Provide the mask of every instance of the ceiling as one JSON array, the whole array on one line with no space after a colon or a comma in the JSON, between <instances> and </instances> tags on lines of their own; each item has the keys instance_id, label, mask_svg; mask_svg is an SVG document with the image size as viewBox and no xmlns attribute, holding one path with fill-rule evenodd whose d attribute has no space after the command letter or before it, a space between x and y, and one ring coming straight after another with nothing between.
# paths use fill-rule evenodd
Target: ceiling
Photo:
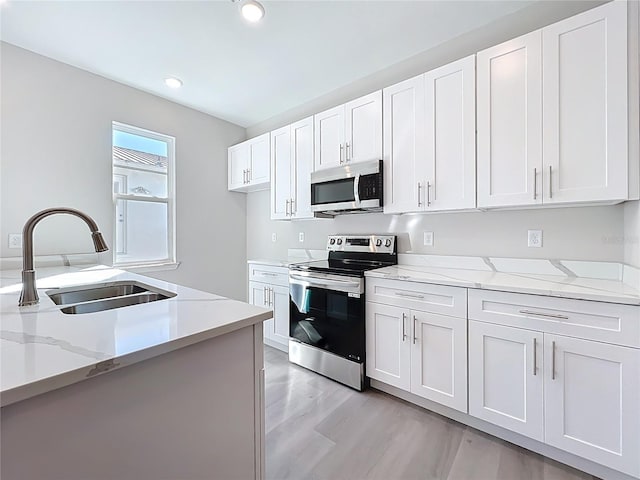
<instances>
[{"instance_id":1,"label":"ceiling","mask_svg":"<svg viewBox=\"0 0 640 480\"><path fill-rule=\"evenodd\" d=\"M522 0L472 1L267 1L262 1L267 13L260 24L249 24L240 17L237 3L229 1L8 1L1 6L0 38L4 41L191 107L245 127L258 123L534 3ZM177 91L164 86L166 76L177 76L185 85Z\"/></svg>"}]
</instances>

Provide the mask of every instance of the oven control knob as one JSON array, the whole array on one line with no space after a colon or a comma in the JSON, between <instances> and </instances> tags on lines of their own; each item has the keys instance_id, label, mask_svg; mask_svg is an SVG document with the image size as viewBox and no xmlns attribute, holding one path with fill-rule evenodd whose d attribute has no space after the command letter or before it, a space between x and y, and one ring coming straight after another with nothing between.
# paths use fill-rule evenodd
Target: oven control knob
<instances>
[{"instance_id":1,"label":"oven control knob","mask_svg":"<svg viewBox=\"0 0 640 480\"><path fill-rule=\"evenodd\" d=\"M377 239L376 242L376 246L379 247L382 245L382 241L381 239Z\"/></svg>"},{"instance_id":2,"label":"oven control knob","mask_svg":"<svg viewBox=\"0 0 640 480\"><path fill-rule=\"evenodd\" d=\"M343 243L342 238L338 238L337 240L337 244L340 245Z\"/></svg>"},{"instance_id":3,"label":"oven control knob","mask_svg":"<svg viewBox=\"0 0 640 480\"><path fill-rule=\"evenodd\" d=\"M385 247L390 247L392 242L391 243L391 239L387 239L385 242Z\"/></svg>"},{"instance_id":4,"label":"oven control knob","mask_svg":"<svg viewBox=\"0 0 640 480\"><path fill-rule=\"evenodd\" d=\"M335 238L331 238L330 241L330 245L334 245L336 241L336 239Z\"/></svg>"}]
</instances>

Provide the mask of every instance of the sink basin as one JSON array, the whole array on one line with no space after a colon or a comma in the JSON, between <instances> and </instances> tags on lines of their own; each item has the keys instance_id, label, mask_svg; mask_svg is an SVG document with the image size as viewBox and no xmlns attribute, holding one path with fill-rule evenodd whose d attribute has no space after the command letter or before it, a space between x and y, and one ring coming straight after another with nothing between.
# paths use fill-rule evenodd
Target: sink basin
<instances>
[{"instance_id":1,"label":"sink basin","mask_svg":"<svg viewBox=\"0 0 640 480\"><path fill-rule=\"evenodd\" d=\"M50 290L46 293L56 305L62 305L61 311L66 314L75 314L90 313L157 301L175 297L175 293L164 291L137 281L121 281Z\"/></svg>"},{"instance_id":2,"label":"sink basin","mask_svg":"<svg viewBox=\"0 0 640 480\"><path fill-rule=\"evenodd\" d=\"M158 293L148 292L137 295L133 295L82 303L62 308L61 311L66 314L76 314L91 313L124 307L134 305L148 303L170 298L170 296Z\"/></svg>"},{"instance_id":3,"label":"sink basin","mask_svg":"<svg viewBox=\"0 0 640 480\"><path fill-rule=\"evenodd\" d=\"M109 284L102 284L99 286L76 287L71 289L64 289L46 292L56 305L64 305L102 299L125 296L149 291L152 287L134 282L116 282Z\"/></svg>"}]
</instances>

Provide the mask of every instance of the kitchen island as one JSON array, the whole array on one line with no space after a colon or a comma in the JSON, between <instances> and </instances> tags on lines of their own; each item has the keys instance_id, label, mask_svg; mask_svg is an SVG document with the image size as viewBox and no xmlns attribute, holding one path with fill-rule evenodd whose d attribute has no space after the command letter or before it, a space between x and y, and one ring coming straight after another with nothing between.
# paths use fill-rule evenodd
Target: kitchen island
<instances>
[{"instance_id":1,"label":"kitchen island","mask_svg":"<svg viewBox=\"0 0 640 480\"><path fill-rule=\"evenodd\" d=\"M96 266L82 268L64 267L38 269L39 305L18 307L20 288L19 271L2 271L0 284L1 338L1 478L6 479L165 479L262 478L264 469L264 378L261 322L272 317L272 312L260 307L111 268ZM74 285L121 282L136 281L176 295L164 300L91 313L65 314L47 295L48 290Z\"/></svg>"}]
</instances>

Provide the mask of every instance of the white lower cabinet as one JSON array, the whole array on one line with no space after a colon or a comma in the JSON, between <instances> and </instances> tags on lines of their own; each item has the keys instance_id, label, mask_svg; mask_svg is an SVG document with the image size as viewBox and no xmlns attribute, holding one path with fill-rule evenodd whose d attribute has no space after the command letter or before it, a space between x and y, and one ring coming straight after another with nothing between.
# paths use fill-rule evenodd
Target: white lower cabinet
<instances>
[{"instance_id":1,"label":"white lower cabinet","mask_svg":"<svg viewBox=\"0 0 640 480\"><path fill-rule=\"evenodd\" d=\"M375 303L367 302L366 306L367 358L366 373L369 377L458 410L467 413L467 366L466 343L466 319L452 317Z\"/></svg>"},{"instance_id":2,"label":"white lower cabinet","mask_svg":"<svg viewBox=\"0 0 640 480\"><path fill-rule=\"evenodd\" d=\"M545 414L544 431L547 444L589 459L636 477L640 477L640 350L597 342L556 335L544 334L545 354L544 395Z\"/></svg>"},{"instance_id":3,"label":"white lower cabinet","mask_svg":"<svg viewBox=\"0 0 640 480\"><path fill-rule=\"evenodd\" d=\"M542 368L543 334L538 332L469 320L469 414L539 441L544 440L543 409L543 375Z\"/></svg>"},{"instance_id":4,"label":"white lower cabinet","mask_svg":"<svg viewBox=\"0 0 640 480\"><path fill-rule=\"evenodd\" d=\"M249 271L249 295L248 300L250 304L273 309L273 318L263 322L264 343L288 353L289 329L289 302L288 269L284 267L267 266L259 264L250 264Z\"/></svg>"},{"instance_id":5,"label":"white lower cabinet","mask_svg":"<svg viewBox=\"0 0 640 480\"><path fill-rule=\"evenodd\" d=\"M640 474L640 350L612 344L469 320L469 414L494 424L595 462L636 477Z\"/></svg>"}]
</instances>

